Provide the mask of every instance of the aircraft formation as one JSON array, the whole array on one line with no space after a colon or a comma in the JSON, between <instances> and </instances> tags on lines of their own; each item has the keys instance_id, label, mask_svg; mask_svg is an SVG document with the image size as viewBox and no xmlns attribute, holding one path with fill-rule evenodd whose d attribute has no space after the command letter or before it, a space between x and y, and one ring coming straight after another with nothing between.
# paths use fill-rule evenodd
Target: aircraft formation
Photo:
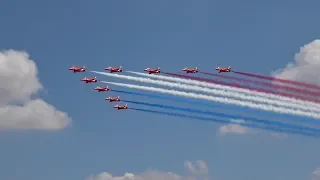
<instances>
[{"instance_id":1,"label":"aircraft formation","mask_svg":"<svg viewBox=\"0 0 320 180\"><path fill-rule=\"evenodd\" d=\"M133 94L138 95L138 94L152 98L164 99L183 102L189 101L190 104L197 105L204 105L204 100L215 104L211 107L220 106L215 103L221 104L234 105L244 107L255 110L287 115L290 119L295 119L294 117L302 116L309 118L320 119L320 86L306 83L260 75L232 70L230 66L224 67L219 66L214 69L217 73L205 72L200 71L198 67L191 68L187 67L181 69L183 74L164 72L159 68L153 68L150 67L143 69L143 72L123 71L122 66L118 67L110 67L102 69L105 71L89 71L91 72L111 77L170 87L170 89L164 89L151 86L143 86L132 84L100 81L95 77L84 77L79 80L87 84L100 82L122 87L141 90L165 95L154 95L142 92ZM230 120L222 122L236 124L253 128L267 129L275 131L283 131L285 128L286 132L299 133L305 135L311 132L302 132L305 130L316 132L320 133L320 129L313 129L308 127L283 123L279 121L272 121L257 119L236 115L224 114L217 111L210 113ZM189 116L184 114L173 114L166 111L155 111L147 109L142 109L128 106L131 104L137 104L174 110L189 112L196 112L202 114L208 114L208 112L196 109L190 109L168 105L158 104L153 104L142 102L123 100L118 96L105 98L104 100L117 103L123 102L127 104L117 104L112 107L118 110L126 110L130 109L138 111L183 117L202 120L209 120L202 117ZM106 86L95 86L94 90L98 92L106 92L111 91L119 93L124 93L131 94L134 92L113 90ZM230 82L226 82L216 79L210 79L187 75L197 73L218 77L222 79L226 79ZM85 66L72 66L67 69L74 73L82 73L88 71ZM229 119L242 119L260 124L265 124L262 126L257 126L252 124L235 122ZM176 88L191 91L198 91L205 94L200 94L176 90L171 90L171 88ZM123 72L137 75L142 77L122 75ZM239 74L236 76L230 76L219 73L231 73ZM308 119L310 123L316 123L316 121ZM175 96L181 96L183 100L179 99ZM249 78L255 78L260 80L252 80ZM239 77L241 75L246 76L246 78ZM290 128L296 130L295 131L286 129ZM216 121L214 118L209 121ZM306 119L303 123L308 123ZM280 127L274 128L275 125ZM198 99L193 101L190 99ZM245 114L249 114L247 110ZM212 96L206 94L213 94Z\"/></svg>"},{"instance_id":2,"label":"aircraft formation","mask_svg":"<svg viewBox=\"0 0 320 180\"><path fill-rule=\"evenodd\" d=\"M73 72L73 73L86 72L86 66L79 67L75 66L72 66L67 69ZM118 73L122 72L122 66L118 67L112 67L110 66L104 69L104 70L108 71L111 73ZM149 74L157 74L161 73L161 69L159 67L157 68L147 68L143 70ZM97 77L85 77L79 80L82 81L86 83L96 83L98 82ZM194 67L196 68L184 68L181 70L186 72L186 74L191 73L197 73L199 72L198 67ZM104 87L103 87L98 86L93 89L96 90L99 92L109 91L110 89L108 86ZM107 100L110 102L119 102L120 100L120 96L116 97L109 97L104 99ZM231 70L230 65L228 68L224 68L218 67L216 69L219 73L224 72L230 72ZM124 105L120 105L118 104L113 107L117 109L118 110L123 110L128 109L128 105L126 104Z\"/></svg>"},{"instance_id":3,"label":"aircraft formation","mask_svg":"<svg viewBox=\"0 0 320 180\"><path fill-rule=\"evenodd\" d=\"M82 72L86 72L86 70L87 70L85 66L80 67L72 66L67 69L74 72L72 73ZM80 81L84 81L86 83L94 83L98 82L97 77L87 78L89 77L85 77L81 79L80 80ZM108 67L103 70L106 70L112 73L117 72L122 72L122 66L118 67L120 68ZM110 90L110 88L108 86L104 87L98 86L93 89L96 90L99 92L111 91ZM116 97L109 97L104 99L107 100L110 102L119 102L120 100L120 96ZM113 107L119 110L122 109L128 109L128 105L127 104L123 105L118 105L118 104Z\"/></svg>"}]
</instances>

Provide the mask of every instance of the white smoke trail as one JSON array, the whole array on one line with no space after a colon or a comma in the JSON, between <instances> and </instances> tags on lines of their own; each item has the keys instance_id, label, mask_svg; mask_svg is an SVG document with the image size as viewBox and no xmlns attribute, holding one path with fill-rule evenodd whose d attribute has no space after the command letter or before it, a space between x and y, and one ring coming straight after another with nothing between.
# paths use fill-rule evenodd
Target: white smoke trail
<instances>
[{"instance_id":1,"label":"white smoke trail","mask_svg":"<svg viewBox=\"0 0 320 180\"><path fill-rule=\"evenodd\" d=\"M192 86L184 84L168 82L167 81L155 80L148 78L137 77L124 75L107 73L103 72L91 71L93 72L104 75L114 77L130 80L138 81L139 82L155 84L169 87L174 88L178 88L186 90L198 91L206 93L209 93L217 95L230 97L232 98L241 99L249 101L253 101L258 102L265 103L273 105L286 107L288 108L292 108L292 110L299 111L303 110L304 111L310 111L310 107L306 107L301 105L296 104L292 104L276 100L272 100L265 98L250 96L243 94L235 92L226 91L222 90L205 88L205 87ZM320 115L319 111L314 113ZM231 89L234 87L228 87Z\"/></svg>"},{"instance_id":2,"label":"white smoke trail","mask_svg":"<svg viewBox=\"0 0 320 180\"><path fill-rule=\"evenodd\" d=\"M161 93L165 94L169 94L179 96L183 96L183 97L199 99L217 102L219 103L230 104L248 107L252 108L257 109L279 113L295 115L304 116L315 118L320 118L320 115L313 113L308 113L300 111L295 111L288 109L282 108L278 108L271 106L263 104L258 104L250 102L243 101L221 97L217 97L200 94L197 94L193 93L174 90L170 90L166 89L152 87L142 86L130 84L120 83L101 81L101 82L118 86L143 90Z\"/></svg>"},{"instance_id":3,"label":"white smoke trail","mask_svg":"<svg viewBox=\"0 0 320 180\"><path fill-rule=\"evenodd\" d=\"M311 109L315 111L320 111L320 104L305 101L296 99L273 94L261 92L258 92L240 88L234 87L233 86L231 90L229 86L221 85L194 80L174 77L165 76L157 74L158 75L152 74L147 74L138 72L130 71L126 71L126 72L138 75L152 78L157 79L165 80L169 81L182 83L195 85L213 88L217 89L221 89L251 95L258 96L270 99L279 100L290 103L291 104L299 104L305 107L308 106L308 109Z\"/></svg>"}]
</instances>

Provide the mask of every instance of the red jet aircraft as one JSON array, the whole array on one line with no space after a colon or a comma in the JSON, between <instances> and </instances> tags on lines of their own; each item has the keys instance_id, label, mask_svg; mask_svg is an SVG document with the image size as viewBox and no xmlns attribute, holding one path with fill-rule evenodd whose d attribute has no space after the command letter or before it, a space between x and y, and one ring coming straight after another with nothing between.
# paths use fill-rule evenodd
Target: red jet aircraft
<instances>
[{"instance_id":1,"label":"red jet aircraft","mask_svg":"<svg viewBox=\"0 0 320 180\"><path fill-rule=\"evenodd\" d=\"M70 70L74 72L74 73L79 72L85 72L86 71L86 67L85 66L81 67L77 67L73 66L71 67L69 67L68 70Z\"/></svg>"},{"instance_id":2,"label":"red jet aircraft","mask_svg":"<svg viewBox=\"0 0 320 180\"><path fill-rule=\"evenodd\" d=\"M110 90L108 86L104 87L97 86L97 87L93 89L99 91L97 92L105 91L109 91Z\"/></svg>"},{"instance_id":3,"label":"red jet aircraft","mask_svg":"<svg viewBox=\"0 0 320 180\"><path fill-rule=\"evenodd\" d=\"M119 109L117 110L124 109L128 109L128 105L126 103L124 106L116 105L113 107Z\"/></svg>"},{"instance_id":4,"label":"red jet aircraft","mask_svg":"<svg viewBox=\"0 0 320 180\"><path fill-rule=\"evenodd\" d=\"M146 71L150 74L156 73L160 73L160 68L159 67L155 69L153 68L147 68L143 70Z\"/></svg>"},{"instance_id":5,"label":"red jet aircraft","mask_svg":"<svg viewBox=\"0 0 320 180\"><path fill-rule=\"evenodd\" d=\"M97 81L96 77L92 78L83 77L85 78L81 79L81 81L84 81L86 83L90 83L97 82Z\"/></svg>"},{"instance_id":6,"label":"red jet aircraft","mask_svg":"<svg viewBox=\"0 0 320 180\"><path fill-rule=\"evenodd\" d=\"M111 97L105 98L105 100L109 100L109 102L120 101L120 96L116 97Z\"/></svg>"},{"instance_id":7,"label":"red jet aircraft","mask_svg":"<svg viewBox=\"0 0 320 180\"><path fill-rule=\"evenodd\" d=\"M228 68L224 68L218 67L214 70L218 70L220 72L218 73L225 72L231 72L231 68L229 65Z\"/></svg>"},{"instance_id":8,"label":"red jet aircraft","mask_svg":"<svg viewBox=\"0 0 320 180\"><path fill-rule=\"evenodd\" d=\"M109 67L104 69L107 70L111 72L111 73L116 72L122 72L122 66L121 66L118 68Z\"/></svg>"},{"instance_id":9,"label":"red jet aircraft","mask_svg":"<svg viewBox=\"0 0 320 180\"><path fill-rule=\"evenodd\" d=\"M198 72L198 68L196 66L193 70L193 68L186 68L182 69L182 71L186 71L186 73L197 73Z\"/></svg>"}]
</instances>

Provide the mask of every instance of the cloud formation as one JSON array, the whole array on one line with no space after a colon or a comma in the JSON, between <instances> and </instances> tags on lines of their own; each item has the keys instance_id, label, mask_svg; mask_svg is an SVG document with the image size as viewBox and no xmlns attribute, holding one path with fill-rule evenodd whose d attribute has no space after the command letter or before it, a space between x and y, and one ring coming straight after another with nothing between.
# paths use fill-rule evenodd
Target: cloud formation
<instances>
[{"instance_id":1,"label":"cloud formation","mask_svg":"<svg viewBox=\"0 0 320 180\"><path fill-rule=\"evenodd\" d=\"M60 111L40 98L34 99L30 98L34 95L36 95L39 90L43 88L37 76L38 74L37 66L33 60L29 59L29 54L25 52L12 50L7 50L3 51L0 51L0 120L0 129L32 129L55 130L67 127L71 122L71 120L66 113Z\"/></svg>"},{"instance_id":2,"label":"cloud formation","mask_svg":"<svg viewBox=\"0 0 320 180\"><path fill-rule=\"evenodd\" d=\"M218 133L218 134L223 136L224 135L234 134L238 135L242 135L250 133L258 133L265 132L270 133L267 131L259 130L245 127L241 125L237 124L226 124L228 125L224 125L220 126ZM269 134L272 136L280 139L284 139L288 137L289 136L285 133L277 133L273 132ZM231 120L234 122L240 123L244 123L247 121L243 120Z\"/></svg>"},{"instance_id":3,"label":"cloud formation","mask_svg":"<svg viewBox=\"0 0 320 180\"><path fill-rule=\"evenodd\" d=\"M318 168L313 172L312 176L312 180L320 180L320 168Z\"/></svg>"},{"instance_id":4,"label":"cloud formation","mask_svg":"<svg viewBox=\"0 0 320 180\"><path fill-rule=\"evenodd\" d=\"M86 178L86 180L207 180L208 178L208 168L206 162L202 161L203 160L199 160L195 163L188 161L185 162L184 166L187 172L187 175L183 176L172 172L163 172L155 170L149 170L145 172L136 175L131 173L126 173L122 176L114 176L111 174L107 172L103 172L97 175L92 175Z\"/></svg>"},{"instance_id":5,"label":"cloud formation","mask_svg":"<svg viewBox=\"0 0 320 180\"><path fill-rule=\"evenodd\" d=\"M218 134L219 133L220 135L235 134L244 134L248 133L250 129L245 127L238 124L226 124L228 125L224 125L220 126ZM232 120L232 121L240 123L244 123L246 121L240 120Z\"/></svg>"},{"instance_id":6,"label":"cloud formation","mask_svg":"<svg viewBox=\"0 0 320 180\"><path fill-rule=\"evenodd\" d=\"M272 73L272 76L279 78L281 78L305 82L316 84L320 84L320 70L319 72L320 66L320 39L311 42L300 48L300 52L298 52L295 56L295 61L293 62L288 63L285 68L276 70L276 71Z\"/></svg>"}]
</instances>

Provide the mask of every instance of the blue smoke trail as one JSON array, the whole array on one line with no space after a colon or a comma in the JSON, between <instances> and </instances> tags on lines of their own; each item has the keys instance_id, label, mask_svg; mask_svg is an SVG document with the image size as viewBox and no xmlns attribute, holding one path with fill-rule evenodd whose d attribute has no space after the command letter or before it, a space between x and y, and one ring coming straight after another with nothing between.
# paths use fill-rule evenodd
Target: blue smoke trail
<instances>
[{"instance_id":1,"label":"blue smoke trail","mask_svg":"<svg viewBox=\"0 0 320 180\"><path fill-rule=\"evenodd\" d=\"M212 103L214 102L207 102L179 97L172 96L166 95L162 95L147 93L142 93L129 91L117 90L112 89L111 91L127 94L140 96L157 99L168 100L190 104L195 104L204 106L209 107L207 106L214 107L228 107L227 105ZM270 116L272 115L276 117L291 118L293 119L291 120L296 120L304 123L307 122L314 124L320 124L320 121L315 120L311 119L308 119L304 117L299 117L291 115L279 114L273 115L275 114L269 114L270 112L261 111L255 110L255 112L267 113L268 115L266 116ZM245 107L236 107L239 109L243 108L242 109L247 112L250 111L252 111L253 110Z\"/></svg>"},{"instance_id":2,"label":"blue smoke trail","mask_svg":"<svg viewBox=\"0 0 320 180\"><path fill-rule=\"evenodd\" d=\"M294 130L285 130L277 128L265 126L260 126L256 124L249 124L237 122L235 122L228 120L222 120L205 117L193 116L176 113L167 112L151 110L144 109L138 108L128 108L130 109L138 111L153 113L158 114L167 115L171 116L187 118L191 119L195 119L220 123L223 124L237 124L245 127L261 129L265 130L269 130L284 133L288 133L297 134L314 137L319 137L319 135L314 133L298 131Z\"/></svg>"},{"instance_id":3,"label":"blue smoke trail","mask_svg":"<svg viewBox=\"0 0 320 180\"><path fill-rule=\"evenodd\" d=\"M253 122L263 123L264 124L275 125L281 127L297 129L302 130L307 130L315 132L320 132L320 129L311 128L297 125L293 125L275 121L271 121L259 119L258 118L248 117L236 115L232 115L216 112L204 111L196 109L184 108L180 107L157 104L141 102L125 100L121 100L124 102L136 104L144 105L162 108L167 109L171 109L183 111L188 112L192 112L196 113L205 114L222 117L232 119L238 119L249 120Z\"/></svg>"}]
</instances>

